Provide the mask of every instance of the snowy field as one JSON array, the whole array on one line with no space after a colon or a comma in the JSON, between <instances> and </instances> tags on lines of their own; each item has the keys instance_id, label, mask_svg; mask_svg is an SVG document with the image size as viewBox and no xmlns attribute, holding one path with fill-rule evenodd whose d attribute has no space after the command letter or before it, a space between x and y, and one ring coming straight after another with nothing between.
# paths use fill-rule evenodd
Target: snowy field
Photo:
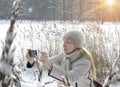
<instances>
[{"instance_id":1,"label":"snowy field","mask_svg":"<svg viewBox=\"0 0 120 87\"><path fill-rule=\"evenodd\" d=\"M22 87L57 87L56 85L56 81L50 77L47 76L47 73L43 74L41 82L38 82L37 76L37 72L32 70L25 67L25 64L23 68L22 66L22 74L21 72L22 78L22 82L21 80ZM40 28L40 29L43 28L45 29L46 27L46 31L47 29L48 31L50 26L52 30L53 29L57 28L60 32L61 30L62 29L66 29L64 28L71 29L85 26L89 23L80 23L80 26L78 23L77 26L74 24L70 23L66 23L56 22L56 25L58 26L54 27L56 26L51 26L54 25L54 22L47 23L33 22L29 21L27 22L23 22L19 21L21 22L17 22L15 26L16 29L17 27L18 32L20 28L21 30L25 28L29 30L30 26L35 27L35 29ZM6 33L6 32L9 27L9 22L7 21L0 21L0 45L1 49L3 47L4 40ZM116 28L117 29L119 30L120 28L120 23L103 23L105 24L100 24L100 28L107 32L110 31L108 32L112 32L112 30ZM113 87L120 87L120 86L110 86ZM47 25L45 27L45 24L49 24ZM25 49L29 48L27 47L25 48L23 49ZM22 41L24 40L19 39ZM1 51L0 49L0 54L1 52ZM37 86L38 85L40 86Z\"/></svg>"},{"instance_id":2,"label":"snowy field","mask_svg":"<svg viewBox=\"0 0 120 87\"><path fill-rule=\"evenodd\" d=\"M43 74L41 78L42 78L40 82L38 82L38 77L37 79L38 75L37 72L38 74L38 72L34 70L30 69L26 67L26 62L24 62L24 65L22 69L22 74L21 72L22 76L21 87L54 87L52 86L57 87L56 85L57 85L56 81L52 78L48 76L46 72L44 73Z\"/></svg>"},{"instance_id":3,"label":"snowy field","mask_svg":"<svg viewBox=\"0 0 120 87\"><path fill-rule=\"evenodd\" d=\"M23 81L21 83L21 87L54 87L52 86L57 87L56 84L58 83L54 82L56 81L46 75L43 75L43 78L41 82L38 82L36 78L35 78L33 74L35 74L35 72L30 71L32 72L30 72L28 69L28 71L22 72Z\"/></svg>"}]
</instances>

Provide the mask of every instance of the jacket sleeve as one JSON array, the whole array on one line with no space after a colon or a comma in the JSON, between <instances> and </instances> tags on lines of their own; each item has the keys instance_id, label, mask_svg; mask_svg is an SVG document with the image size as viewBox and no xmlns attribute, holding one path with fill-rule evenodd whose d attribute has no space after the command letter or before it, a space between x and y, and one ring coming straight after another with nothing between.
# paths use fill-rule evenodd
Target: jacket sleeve
<instances>
[{"instance_id":1,"label":"jacket sleeve","mask_svg":"<svg viewBox=\"0 0 120 87\"><path fill-rule=\"evenodd\" d=\"M59 53L61 54L58 54L54 56L48 58L48 61L52 64L59 65L61 62L62 58L64 58L64 53ZM27 68L30 68L36 71L37 70L38 70L36 63L36 61L32 64L31 65L28 61L27 64ZM40 63L39 62L40 67L44 70L46 71L46 68Z\"/></svg>"},{"instance_id":2,"label":"jacket sleeve","mask_svg":"<svg viewBox=\"0 0 120 87\"><path fill-rule=\"evenodd\" d=\"M31 64L32 63L27 62L27 66L26 64L27 68L30 68L35 71L39 71L38 68L38 67L42 69L43 65L39 62L37 66L37 61L35 61L35 62Z\"/></svg>"},{"instance_id":3,"label":"jacket sleeve","mask_svg":"<svg viewBox=\"0 0 120 87\"><path fill-rule=\"evenodd\" d=\"M60 81L62 81L61 75L62 76L63 75L66 75L67 72L61 68L53 64L52 65L52 66L50 70L48 70L48 76L52 77Z\"/></svg>"},{"instance_id":4,"label":"jacket sleeve","mask_svg":"<svg viewBox=\"0 0 120 87\"><path fill-rule=\"evenodd\" d=\"M35 62L31 64L28 62L27 63L27 68L32 68Z\"/></svg>"},{"instance_id":5,"label":"jacket sleeve","mask_svg":"<svg viewBox=\"0 0 120 87\"><path fill-rule=\"evenodd\" d=\"M69 71L68 72L57 66L53 64L51 70L49 72L49 76L55 77L55 79L58 78L61 82L62 78L61 76L65 76L70 84L71 83L78 81L78 79L82 78L86 78L85 77L89 72L91 64L91 62L85 58L82 58L80 59L73 64L75 64L73 68Z\"/></svg>"},{"instance_id":6,"label":"jacket sleeve","mask_svg":"<svg viewBox=\"0 0 120 87\"><path fill-rule=\"evenodd\" d=\"M48 58L48 59L51 64L60 65L61 63L61 59L62 61L64 57L64 53L59 53L61 54L58 54L54 56Z\"/></svg>"}]
</instances>

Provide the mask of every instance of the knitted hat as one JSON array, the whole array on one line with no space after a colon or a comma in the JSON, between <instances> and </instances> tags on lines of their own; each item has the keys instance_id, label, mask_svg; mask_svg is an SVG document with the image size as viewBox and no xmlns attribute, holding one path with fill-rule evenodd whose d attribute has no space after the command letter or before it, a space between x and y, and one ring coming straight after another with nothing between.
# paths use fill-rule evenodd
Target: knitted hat
<instances>
[{"instance_id":1,"label":"knitted hat","mask_svg":"<svg viewBox=\"0 0 120 87\"><path fill-rule=\"evenodd\" d=\"M73 30L66 32L64 36L62 37L65 38L68 40L71 40L76 48L82 48L85 41L85 37L83 33L80 31L76 30Z\"/></svg>"}]
</instances>

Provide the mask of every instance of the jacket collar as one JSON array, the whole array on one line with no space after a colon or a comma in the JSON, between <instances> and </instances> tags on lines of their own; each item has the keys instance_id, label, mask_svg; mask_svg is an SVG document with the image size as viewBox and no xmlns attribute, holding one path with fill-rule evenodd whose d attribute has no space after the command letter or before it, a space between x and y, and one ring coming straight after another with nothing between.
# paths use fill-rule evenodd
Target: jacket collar
<instances>
[{"instance_id":1,"label":"jacket collar","mask_svg":"<svg viewBox=\"0 0 120 87\"><path fill-rule=\"evenodd\" d=\"M70 59L71 62L78 60L82 55L81 56L80 49L76 49L76 50L69 54L65 54L65 58Z\"/></svg>"}]
</instances>

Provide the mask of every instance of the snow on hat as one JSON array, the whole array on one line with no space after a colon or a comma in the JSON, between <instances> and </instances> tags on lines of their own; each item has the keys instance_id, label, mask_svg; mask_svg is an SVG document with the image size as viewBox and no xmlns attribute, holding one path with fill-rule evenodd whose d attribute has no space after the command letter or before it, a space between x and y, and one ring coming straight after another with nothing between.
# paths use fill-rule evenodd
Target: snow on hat
<instances>
[{"instance_id":1,"label":"snow on hat","mask_svg":"<svg viewBox=\"0 0 120 87\"><path fill-rule=\"evenodd\" d=\"M85 41L85 37L83 33L83 32L76 30L73 30L66 32L64 36L62 37L65 38L68 40L71 40L75 47L78 48L82 48Z\"/></svg>"}]
</instances>

